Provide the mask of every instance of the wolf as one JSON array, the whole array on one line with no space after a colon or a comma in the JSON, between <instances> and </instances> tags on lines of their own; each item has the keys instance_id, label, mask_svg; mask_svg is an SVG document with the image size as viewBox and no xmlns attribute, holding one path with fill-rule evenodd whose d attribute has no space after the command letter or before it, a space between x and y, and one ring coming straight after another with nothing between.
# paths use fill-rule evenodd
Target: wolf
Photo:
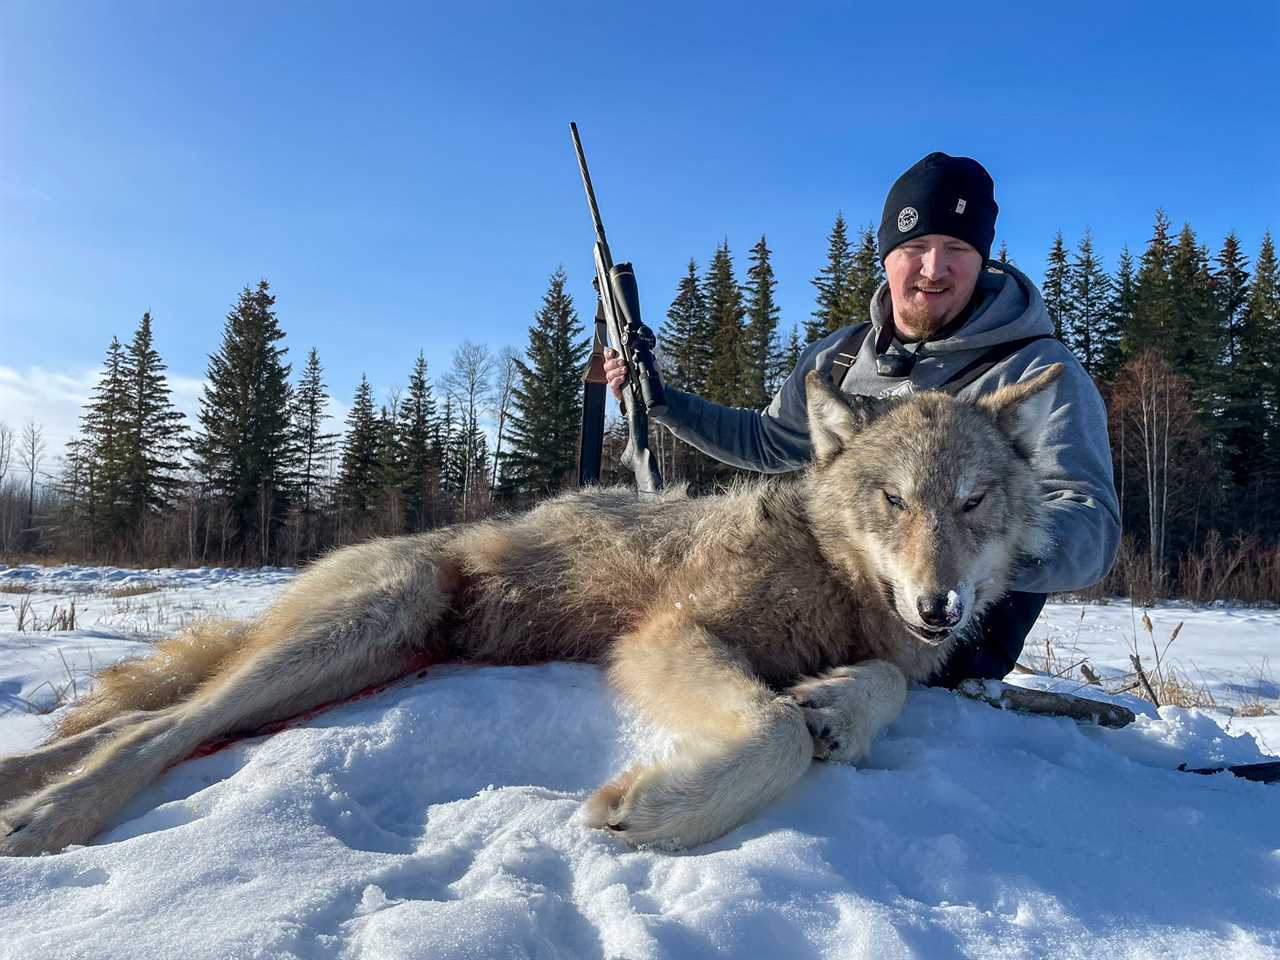
<instances>
[{"instance_id":1,"label":"wolf","mask_svg":"<svg viewBox=\"0 0 1280 960\"><path fill-rule=\"evenodd\" d=\"M586 799L583 819L631 844L683 849L722 837L785 792L815 760L857 762L904 705L907 684L930 677L1006 587L1019 565L1051 549L1035 454L1061 364L968 403L935 391L893 401L845 397L811 373L805 383L814 460L798 477L749 482L716 496L690 498L675 490L646 503L624 488L592 488L551 499L525 514L344 547L311 566L253 621L199 624L158 645L153 656L112 666L46 745L0 760L0 855L35 855L90 841L138 790L212 739L249 732L405 675L419 661L523 664L559 660L599 662L619 695L637 711L678 734L673 756L626 770Z\"/></svg>"}]
</instances>

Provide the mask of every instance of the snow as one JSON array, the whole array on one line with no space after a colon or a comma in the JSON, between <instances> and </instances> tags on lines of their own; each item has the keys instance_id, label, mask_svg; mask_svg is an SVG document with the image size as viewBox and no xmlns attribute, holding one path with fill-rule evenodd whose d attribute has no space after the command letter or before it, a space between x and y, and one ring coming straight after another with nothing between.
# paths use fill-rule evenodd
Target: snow
<instances>
[{"instance_id":1,"label":"snow","mask_svg":"<svg viewBox=\"0 0 1280 960\"><path fill-rule=\"evenodd\" d=\"M1175 767L1255 762L1280 752L1280 717L1243 718L1226 711L1153 707L1128 695L1116 698L1140 713L1134 725L1118 730L1004 712L941 690L917 689L861 767L819 764L781 801L716 843L677 855L629 849L578 821L577 807L595 786L632 761L672 749L669 735L621 712L594 667L553 664L527 668L442 668L279 733L180 765L142 792L91 845L36 859L0 859L0 958L345 958L666 957L1280 957L1280 786L1176 772ZM249 616L267 604L293 571L0 567L0 591L21 581L31 594L0 593L0 754L28 749L49 732L55 690L85 690L91 669L146 650L148 642L203 612ZM1280 611L1167 605L1148 612L1161 647L1179 620L1185 624L1165 656L1225 704L1278 697L1266 660L1280 648ZM1119 602L1107 606L1049 603L1028 644L1032 655L1050 637L1060 660L1086 658L1103 677L1126 672L1134 643L1149 666L1154 657L1138 612ZM44 620L75 597L77 630L34 634L13 629L19 603ZM1019 676L1019 683L1076 690L1080 682ZM157 592L114 598L108 591L142 583Z\"/></svg>"}]
</instances>

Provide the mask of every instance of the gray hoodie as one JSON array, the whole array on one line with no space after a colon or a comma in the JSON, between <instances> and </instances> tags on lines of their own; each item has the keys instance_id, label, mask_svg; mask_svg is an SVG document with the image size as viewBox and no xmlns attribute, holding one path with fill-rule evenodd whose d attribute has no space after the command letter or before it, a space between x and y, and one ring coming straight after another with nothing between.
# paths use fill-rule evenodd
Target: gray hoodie
<instances>
[{"instance_id":1,"label":"gray hoodie","mask_svg":"<svg viewBox=\"0 0 1280 960\"><path fill-rule=\"evenodd\" d=\"M1065 374L1053 385L1054 405L1038 460L1045 465L1044 497L1051 514L1055 548L1047 559L1022 573L1012 586L1016 591L1047 592L1080 589L1102 580L1114 560L1120 532L1105 409L1096 387L1069 349L1057 340L1045 339L1024 346L960 392L968 399L1033 376L1054 362L1065 364ZM919 344L913 369L906 378L885 377L876 372L876 352L910 350L893 340L883 326L891 314L887 284L882 285L871 302L872 328L840 387L846 393L880 397L936 388L995 344L1053 332L1052 322L1036 286L1017 269L1001 264L980 274L969 319L942 339ZM681 438L716 459L738 467L774 474L799 469L811 459L803 378L810 369L830 370L836 349L849 333L847 328L809 346L768 407L762 411L722 406L668 387L665 407L652 415Z\"/></svg>"}]
</instances>

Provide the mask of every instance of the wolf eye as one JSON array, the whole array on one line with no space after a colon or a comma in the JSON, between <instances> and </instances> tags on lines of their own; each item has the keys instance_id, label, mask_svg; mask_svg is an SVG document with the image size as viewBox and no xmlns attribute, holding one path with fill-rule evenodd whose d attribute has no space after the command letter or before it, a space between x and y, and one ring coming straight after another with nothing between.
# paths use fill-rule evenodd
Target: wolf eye
<instances>
[{"instance_id":1,"label":"wolf eye","mask_svg":"<svg viewBox=\"0 0 1280 960\"><path fill-rule=\"evenodd\" d=\"M973 496L967 499L962 506L962 512L970 512L980 505L985 497L985 492Z\"/></svg>"},{"instance_id":2,"label":"wolf eye","mask_svg":"<svg viewBox=\"0 0 1280 960\"><path fill-rule=\"evenodd\" d=\"M902 498L887 491L883 491L886 501L893 507L898 510L906 510L906 505Z\"/></svg>"}]
</instances>

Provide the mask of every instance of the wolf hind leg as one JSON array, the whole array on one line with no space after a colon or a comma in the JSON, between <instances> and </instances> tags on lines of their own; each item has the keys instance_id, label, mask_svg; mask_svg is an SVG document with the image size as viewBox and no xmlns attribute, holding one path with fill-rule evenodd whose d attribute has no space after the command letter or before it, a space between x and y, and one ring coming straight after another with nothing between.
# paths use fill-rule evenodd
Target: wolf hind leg
<instances>
[{"instance_id":1,"label":"wolf hind leg","mask_svg":"<svg viewBox=\"0 0 1280 960\"><path fill-rule=\"evenodd\" d=\"M674 728L682 737L678 754L653 765L633 768L599 789L584 805L587 823L608 829L629 843L683 848L714 840L736 827L777 798L805 772L813 757L813 741L798 705L790 697L781 697L756 677L743 657L687 616L662 614L616 643L609 678L625 699L654 721Z\"/></svg>"},{"instance_id":2,"label":"wolf hind leg","mask_svg":"<svg viewBox=\"0 0 1280 960\"><path fill-rule=\"evenodd\" d=\"M141 711L131 711L102 722L81 733L57 738L30 751L0 758L0 807L34 791L85 757L100 744L121 730L147 717L148 713Z\"/></svg>"},{"instance_id":3,"label":"wolf hind leg","mask_svg":"<svg viewBox=\"0 0 1280 960\"><path fill-rule=\"evenodd\" d=\"M135 793L211 738L248 731L402 676L412 656L428 645L423 635L436 625L448 605L448 597L437 585L434 563L402 570L404 577L389 577L361 565L358 547L341 582L321 577L290 590L256 625L254 643L183 702L145 715L91 752L75 772L0 810L0 855L34 855L90 840ZM349 586L359 580L365 588Z\"/></svg>"},{"instance_id":4,"label":"wolf hind leg","mask_svg":"<svg viewBox=\"0 0 1280 960\"><path fill-rule=\"evenodd\" d=\"M835 668L817 677L807 678L784 691L798 702L813 738L815 758L853 763L865 757L873 740L900 712L905 700L907 683L904 675L896 665L884 660L869 660L857 664Z\"/></svg>"}]
</instances>

